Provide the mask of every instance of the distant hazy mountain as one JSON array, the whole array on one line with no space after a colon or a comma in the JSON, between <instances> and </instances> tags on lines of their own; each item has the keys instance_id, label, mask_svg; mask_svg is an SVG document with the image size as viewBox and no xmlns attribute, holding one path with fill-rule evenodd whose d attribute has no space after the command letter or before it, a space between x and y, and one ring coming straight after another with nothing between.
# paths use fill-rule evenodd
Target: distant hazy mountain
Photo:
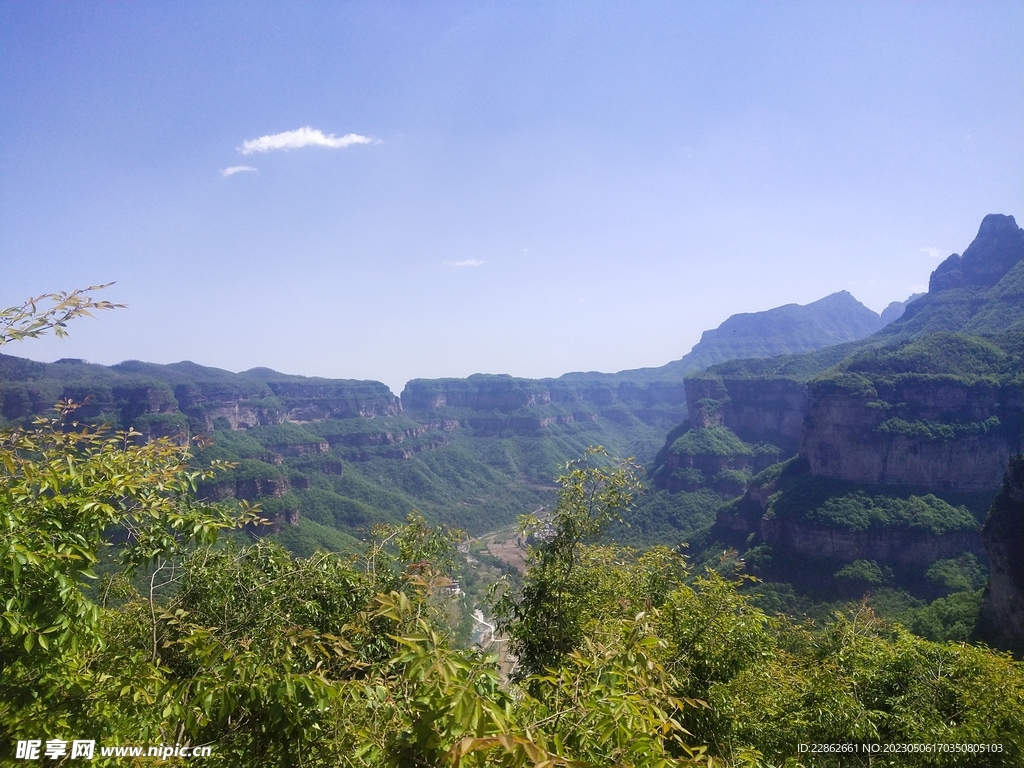
<instances>
[{"instance_id":1,"label":"distant hazy mountain","mask_svg":"<svg viewBox=\"0 0 1024 768\"><path fill-rule=\"evenodd\" d=\"M913 302L927 294L924 293L915 293L903 302L893 301L882 311L881 315L882 327L886 326L902 317L905 312L907 307Z\"/></svg>"},{"instance_id":2,"label":"distant hazy mountain","mask_svg":"<svg viewBox=\"0 0 1024 768\"><path fill-rule=\"evenodd\" d=\"M629 370L610 375L618 380L646 380L679 379L688 373L719 363L740 358L761 358L809 352L870 336L900 316L917 295L910 297L904 302L893 302L881 316L862 304L847 291L841 291L806 305L790 304L765 311L732 315L717 328L705 331L699 343L684 357L660 367ZM595 374L567 374L571 377Z\"/></svg>"},{"instance_id":3,"label":"distant hazy mountain","mask_svg":"<svg viewBox=\"0 0 1024 768\"><path fill-rule=\"evenodd\" d=\"M743 313L731 316L717 328L703 332L701 340L682 361L692 368L702 368L725 360L748 357L769 357L778 355L811 351L868 336L883 327L881 317L858 301L848 291L840 291L807 305L790 304L758 313Z\"/></svg>"}]
</instances>

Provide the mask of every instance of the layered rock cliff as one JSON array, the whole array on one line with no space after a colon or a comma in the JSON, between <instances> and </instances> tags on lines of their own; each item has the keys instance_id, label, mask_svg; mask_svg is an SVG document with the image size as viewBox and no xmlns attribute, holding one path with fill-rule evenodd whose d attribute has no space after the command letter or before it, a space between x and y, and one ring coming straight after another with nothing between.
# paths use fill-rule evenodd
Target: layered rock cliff
<instances>
[{"instance_id":1,"label":"layered rock cliff","mask_svg":"<svg viewBox=\"0 0 1024 768\"><path fill-rule=\"evenodd\" d=\"M663 423L672 408L681 409L685 403L685 389L682 381L607 381L599 375L576 374L558 379L526 379L503 375L476 374L464 379L415 379L408 382L400 396L405 412L430 415L445 410L464 411L463 416L473 418L472 413L510 414L516 411L523 415L533 409L544 409L549 406L561 406L528 416L524 426L530 429L536 419L545 420L546 424L576 420L591 421L604 408L618 403L625 405L634 416L648 422ZM660 406L664 407L655 413L650 410Z\"/></svg>"},{"instance_id":2,"label":"layered rock cliff","mask_svg":"<svg viewBox=\"0 0 1024 768\"><path fill-rule=\"evenodd\" d=\"M766 442L780 447L785 455L792 455L799 445L807 403L807 383L785 377L745 378L709 375L687 378L685 383L689 421L694 426L720 425L726 427L747 442Z\"/></svg>"},{"instance_id":3,"label":"layered rock cliff","mask_svg":"<svg viewBox=\"0 0 1024 768\"><path fill-rule=\"evenodd\" d=\"M1020 448L1024 390L1018 385L979 378L968 379L951 375L906 374L892 378L868 378L853 372L810 382L807 411L800 451L809 460L811 471L817 475L856 482L905 485L950 490L977 490L998 488L1010 455Z\"/></svg>"},{"instance_id":4,"label":"layered rock cliff","mask_svg":"<svg viewBox=\"0 0 1024 768\"><path fill-rule=\"evenodd\" d=\"M111 420L123 427L134 425L141 417L180 414L189 419L192 432L209 431L219 418L231 429L295 422L396 415L401 412L401 403L383 383L371 381L335 380L285 375L263 368L236 374L187 362L165 365L128 361L108 367L67 359L48 365L0 354L0 415L12 421L47 412L58 399L67 398L84 403L82 417Z\"/></svg>"}]
</instances>

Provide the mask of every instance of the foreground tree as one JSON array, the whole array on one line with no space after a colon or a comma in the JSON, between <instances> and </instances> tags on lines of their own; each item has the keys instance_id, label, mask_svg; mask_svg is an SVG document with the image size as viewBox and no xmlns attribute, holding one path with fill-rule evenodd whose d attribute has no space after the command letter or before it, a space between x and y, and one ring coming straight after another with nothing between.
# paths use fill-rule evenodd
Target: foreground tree
<instances>
[{"instance_id":1,"label":"foreground tree","mask_svg":"<svg viewBox=\"0 0 1024 768\"><path fill-rule=\"evenodd\" d=\"M115 659L104 657L106 618L89 584L96 581L95 566L116 547L120 572L128 578L141 567L175 559L186 547L212 542L218 532L236 523L223 509L195 502L195 483L218 469L215 465L202 472L188 469L188 450L162 439L138 445L134 431L117 433L75 421L77 405L67 400L57 405L55 417L36 419L32 428L0 431L0 577L0 627L0 737L37 736L47 729L79 728L81 733L95 732L103 723L124 720L124 708L115 703L122 693L110 690L109 666L138 671L137 684L145 687L159 671L144 664L153 652ZM0 313L0 343L38 337L50 331L65 336L64 325L73 318L121 306L93 300L88 292L96 288L39 297ZM147 635L156 636L157 616L151 610ZM99 711L112 716L96 718Z\"/></svg>"}]
</instances>

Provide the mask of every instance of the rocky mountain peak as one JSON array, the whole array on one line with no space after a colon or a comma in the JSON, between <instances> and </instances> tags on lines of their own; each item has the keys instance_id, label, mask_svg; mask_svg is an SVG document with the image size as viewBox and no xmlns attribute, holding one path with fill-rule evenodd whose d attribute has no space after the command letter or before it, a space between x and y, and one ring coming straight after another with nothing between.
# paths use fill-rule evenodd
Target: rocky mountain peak
<instances>
[{"instance_id":1,"label":"rocky mountain peak","mask_svg":"<svg viewBox=\"0 0 1024 768\"><path fill-rule=\"evenodd\" d=\"M935 269L930 278L929 293L933 294L967 285L986 287L994 286L1012 267L1024 258L1024 229L1018 227L1013 216L989 213L983 220L976 237L962 255L952 254Z\"/></svg>"}]
</instances>

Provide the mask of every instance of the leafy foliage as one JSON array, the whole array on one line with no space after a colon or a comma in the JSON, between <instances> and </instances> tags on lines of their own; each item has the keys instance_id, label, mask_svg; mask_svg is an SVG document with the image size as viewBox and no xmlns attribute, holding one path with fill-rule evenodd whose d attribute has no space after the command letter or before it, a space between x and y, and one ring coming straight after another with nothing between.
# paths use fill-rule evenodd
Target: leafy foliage
<instances>
[{"instance_id":1,"label":"leafy foliage","mask_svg":"<svg viewBox=\"0 0 1024 768\"><path fill-rule=\"evenodd\" d=\"M980 589L985 585L989 573L973 553L968 552L952 559L944 559L936 561L928 569L925 575L928 579L953 591L972 591Z\"/></svg>"},{"instance_id":2,"label":"leafy foliage","mask_svg":"<svg viewBox=\"0 0 1024 768\"><path fill-rule=\"evenodd\" d=\"M235 520L223 510L194 503L195 483L207 474L187 469L187 451L163 439L137 446L133 439L138 434L94 430L73 421L75 405L64 402L55 418L38 420L32 431L16 430L4 433L0 450L0 513L3 517L0 546L5 555L0 567L0 589L6 598L2 614L5 630L0 636L0 717L15 733L33 723L69 723L82 715L78 692L88 687L100 673L87 661L102 649L104 620L99 606L89 595L83 580L96 580L94 569L106 549L116 543L124 574L177 558L193 543L211 542L218 531L235 526Z\"/></svg>"},{"instance_id":3,"label":"leafy foliage","mask_svg":"<svg viewBox=\"0 0 1024 768\"><path fill-rule=\"evenodd\" d=\"M726 427L715 426L706 428L693 428L687 431L672 443L670 451L675 454L721 456L745 456L751 454L751 450L748 446Z\"/></svg>"},{"instance_id":4,"label":"leafy foliage","mask_svg":"<svg viewBox=\"0 0 1024 768\"><path fill-rule=\"evenodd\" d=\"M73 291L45 294L26 300L23 304L0 311L0 346L10 342L40 337L51 331L59 338L67 337L66 325L69 321L81 317L93 317L92 312L122 308L126 305L94 300L89 293L109 287L113 283L107 283ZM39 306L45 302L51 305L42 310Z\"/></svg>"},{"instance_id":5,"label":"leafy foliage","mask_svg":"<svg viewBox=\"0 0 1024 768\"><path fill-rule=\"evenodd\" d=\"M1021 759L1024 693L1019 667L1007 657L969 646L928 642L878 620L869 611L837 616L819 635L797 627L786 628L772 657L761 665L752 666L712 692L711 705L727 714L729 740L758 745L766 755L795 755L799 743L916 743L1001 743L1003 752L996 754L919 753L872 757L871 765L1010 766ZM815 765L868 765L864 756L821 755Z\"/></svg>"},{"instance_id":6,"label":"leafy foliage","mask_svg":"<svg viewBox=\"0 0 1024 768\"><path fill-rule=\"evenodd\" d=\"M978 523L965 506L956 507L932 494L919 496L909 491L880 486L870 486L810 475L797 475L781 483L779 490L770 497L765 515L782 520L801 520L811 524L857 531L863 531L887 528L926 532L933 535L941 535L948 532L978 530Z\"/></svg>"},{"instance_id":7,"label":"leafy foliage","mask_svg":"<svg viewBox=\"0 0 1024 768\"><path fill-rule=\"evenodd\" d=\"M859 559L848 564L839 569L835 575L836 579L862 583L872 585L880 585L892 580L892 570L887 567L880 566L876 561Z\"/></svg>"},{"instance_id":8,"label":"leafy foliage","mask_svg":"<svg viewBox=\"0 0 1024 768\"><path fill-rule=\"evenodd\" d=\"M930 375L984 376L1011 372L1013 365L1013 355L992 340L956 332L940 332L870 350L854 355L843 363L843 368L849 371L863 373L873 376L891 376L908 373Z\"/></svg>"},{"instance_id":9,"label":"leafy foliage","mask_svg":"<svg viewBox=\"0 0 1024 768\"><path fill-rule=\"evenodd\" d=\"M561 482L557 505L549 521L533 516L522 516L520 525L524 535L536 537L537 542L530 551L528 574L520 595L514 597L509 591L500 596L495 605L500 627L510 635L510 650L518 660L522 674L539 674L577 647L596 619L586 608L594 604L594 594L613 595L619 586L607 581L595 581L602 573L601 565L614 555L610 550L584 550L583 544L594 539L612 523L621 521L621 513L630 503L638 482L633 467L626 462L610 468L583 461L569 464ZM591 449L586 458L591 460L607 458L603 449Z\"/></svg>"},{"instance_id":10,"label":"leafy foliage","mask_svg":"<svg viewBox=\"0 0 1024 768\"><path fill-rule=\"evenodd\" d=\"M951 441L969 435L981 435L1000 429L1001 423L997 416L992 416L983 421L967 422L942 422L931 420L920 420L908 421L898 418L893 418L885 420L875 428L876 432L884 434L895 434L933 441Z\"/></svg>"}]
</instances>

